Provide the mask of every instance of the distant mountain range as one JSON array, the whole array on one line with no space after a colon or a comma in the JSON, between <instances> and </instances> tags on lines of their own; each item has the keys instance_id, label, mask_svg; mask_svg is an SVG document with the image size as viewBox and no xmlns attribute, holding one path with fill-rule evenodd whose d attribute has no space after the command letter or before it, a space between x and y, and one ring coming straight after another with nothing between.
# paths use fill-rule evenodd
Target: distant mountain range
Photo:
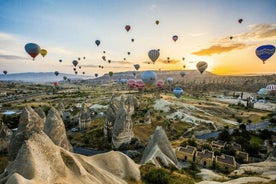
<instances>
[{"instance_id":1,"label":"distant mountain range","mask_svg":"<svg viewBox=\"0 0 276 184\"><path fill-rule=\"evenodd\" d=\"M65 75L68 79L75 80L80 80L93 79L94 77L95 76L81 75L75 75L63 73L59 73L59 75L57 76L52 72L41 72L37 73L33 72L29 72L27 73L15 73L4 75L0 75L0 81L12 81L16 82L23 81L21 82L40 83L44 83L60 81L64 80L63 78Z\"/></svg>"}]
</instances>

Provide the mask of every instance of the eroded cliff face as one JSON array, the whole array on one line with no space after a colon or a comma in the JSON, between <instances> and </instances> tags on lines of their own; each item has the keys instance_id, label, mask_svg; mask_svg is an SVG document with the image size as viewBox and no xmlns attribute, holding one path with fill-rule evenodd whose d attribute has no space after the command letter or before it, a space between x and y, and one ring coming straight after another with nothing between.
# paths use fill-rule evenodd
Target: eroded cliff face
<instances>
[{"instance_id":1,"label":"eroded cliff face","mask_svg":"<svg viewBox=\"0 0 276 184\"><path fill-rule=\"evenodd\" d=\"M0 153L7 152L9 143L10 141L10 137L11 139L12 134L11 130L2 122L0 122Z\"/></svg>"},{"instance_id":2,"label":"eroded cliff face","mask_svg":"<svg viewBox=\"0 0 276 184\"><path fill-rule=\"evenodd\" d=\"M132 129L133 127L133 123L131 118L139 104L138 100L133 96L131 95L121 95L123 96L116 97L114 96L111 98L109 106L107 110L105 124L104 122L104 127L105 135L111 139L113 144L115 148L119 148L122 144L129 144L131 140L134 136Z\"/></svg>"}]
</instances>

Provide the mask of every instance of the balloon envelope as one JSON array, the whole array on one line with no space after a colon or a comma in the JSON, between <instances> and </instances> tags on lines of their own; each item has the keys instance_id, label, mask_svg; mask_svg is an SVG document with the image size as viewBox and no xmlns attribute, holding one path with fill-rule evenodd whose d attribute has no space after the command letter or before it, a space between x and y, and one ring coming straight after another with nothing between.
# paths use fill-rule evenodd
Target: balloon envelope
<instances>
[{"instance_id":1,"label":"balloon envelope","mask_svg":"<svg viewBox=\"0 0 276 184\"><path fill-rule=\"evenodd\" d=\"M183 77L187 74L183 71L181 71L180 74L181 77Z\"/></svg>"},{"instance_id":2,"label":"balloon envelope","mask_svg":"<svg viewBox=\"0 0 276 184\"><path fill-rule=\"evenodd\" d=\"M141 78L143 82L144 82L146 87L148 88L152 86L155 82L157 78L157 76L155 72L151 71L146 71L142 73Z\"/></svg>"},{"instance_id":3,"label":"balloon envelope","mask_svg":"<svg viewBox=\"0 0 276 184\"><path fill-rule=\"evenodd\" d=\"M3 73L5 75L8 73L7 70L4 70Z\"/></svg>"},{"instance_id":4,"label":"balloon envelope","mask_svg":"<svg viewBox=\"0 0 276 184\"><path fill-rule=\"evenodd\" d=\"M126 25L125 28L127 32L131 29L131 26L130 25Z\"/></svg>"},{"instance_id":5,"label":"balloon envelope","mask_svg":"<svg viewBox=\"0 0 276 184\"><path fill-rule=\"evenodd\" d=\"M158 50L152 49L154 50L150 50L148 53L149 58L150 58L153 63L158 59L160 54Z\"/></svg>"},{"instance_id":6,"label":"balloon envelope","mask_svg":"<svg viewBox=\"0 0 276 184\"><path fill-rule=\"evenodd\" d=\"M206 62L202 61L201 61L199 62L198 62L196 66L198 70L201 74L207 69L208 65Z\"/></svg>"},{"instance_id":7,"label":"balloon envelope","mask_svg":"<svg viewBox=\"0 0 276 184\"><path fill-rule=\"evenodd\" d=\"M33 59L33 61L38 54L39 54L41 49L40 46L34 43L27 43L25 46L25 50Z\"/></svg>"},{"instance_id":8,"label":"balloon envelope","mask_svg":"<svg viewBox=\"0 0 276 184\"><path fill-rule=\"evenodd\" d=\"M134 64L134 68L137 70L139 70L140 66L139 64Z\"/></svg>"},{"instance_id":9,"label":"balloon envelope","mask_svg":"<svg viewBox=\"0 0 276 184\"><path fill-rule=\"evenodd\" d=\"M155 22L157 26L159 24L159 20L157 20Z\"/></svg>"},{"instance_id":10,"label":"balloon envelope","mask_svg":"<svg viewBox=\"0 0 276 184\"><path fill-rule=\"evenodd\" d=\"M53 73L57 76L60 74L58 73L60 72L56 71Z\"/></svg>"},{"instance_id":11,"label":"balloon envelope","mask_svg":"<svg viewBox=\"0 0 276 184\"><path fill-rule=\"evenodd\" d=\"M47 50L46 49L42 49L41 48L40 53L43 57L46 55L47 55Z\"/></svg>"},{"instance_id":12,"label":"balloon envelope","mask_svg":"<svg viewBox=\"0 0 276 184\"><path fill-rule=\"evenodd\" d=\"M263 62L265 65L265 61L271 57L274 53L275 51L275 47L272 45L263 45L259 47L258 47L255 52L256 54Z\"/></svg>"},{"instance_id":13,"label":"balloon envelope","mask_svg":"<svg viewBox=\"0 0 276 184\"><path fill-rule=\"evenodd\" d=\"M136 86L135 83L136 85L136 80L134 79L129 79L127 82L127 84L131 90L132 89Z\"/></svg>"},{"instance_id":14,"label":"balloon envelope","mask_svg":"<svg viewBox=\"0 0 276 184\"><path fill-rule=\"evenodd\" d=\"M96 40L95 43L98 47L100 44L100 40Z\"/></svg>"},{"instance_id":15,"label":"balloon envelope","mask_svg":"<svg viewBox=\"0 0 276 184\"><path fill-rule=\"evenodd\" d=\"M167 81L170 85L173 81L173 78L169 77L168 76Z\"/></svg>"},{"instance_id":16,"label":"balloon envelope","mask_svg":"<svg viewBox=\"0 0 276 184\"><path fill-rule=\"evenodd\" d=\"M178 40L178 36L176 35L175 35L171 38L176 42Z\"/></svg>"},{"instance_id":17,"label":"balloon envelope","mask_svg":"<svg viewBox=\"0 0 276 184\"><path fill-rule=\"evenodd\" d=\"M178 98L183 94L183 89L178 87L176 87L173 91L174 95Z\"/></svg>"},{"instance_id":18,"label":"balloon envelope","mask_svg":"<svg viewBox=\"0 0 276 184\"><path fill-rule=\"evenodd\" d=\"M164 81L162 80L158 80L156 83L157 88L162 89L164 86Z\"/></svg>"},{"instance_id":19,"label":"balloon envelope","mask_svg":"<svg viewBox=\"0 0 276 184\"><path fill-rule=\"evenodd\" d=\"M75 67L78 65L78 61L77 60L73 60L73 62L72 62Z\"/></svg>"}]
</instances>

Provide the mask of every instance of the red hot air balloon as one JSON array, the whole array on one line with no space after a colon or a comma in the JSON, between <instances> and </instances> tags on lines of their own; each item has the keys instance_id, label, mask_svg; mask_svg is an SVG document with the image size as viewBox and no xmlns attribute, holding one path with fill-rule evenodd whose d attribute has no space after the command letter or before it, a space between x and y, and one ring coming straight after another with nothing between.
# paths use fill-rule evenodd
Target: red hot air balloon
<instances>
[{"instance_id":1,"label":"red hot air balloon","mask_svg":"<svg viewBox=\"0 0 276 184\"><path fill-rule=\"evenodd\" d=\"M40 50L41 50L40 46L34 43L27 43L25 46L25 50L33 59L34 60L37 55L40 54Z\"/></svg>"},{"instance_id":2,"label":"red hot air balloon","mask_svg":"<svg viewBox=\"0 0 276 184\"><path fill-rule=\"evenodd\" d=\"M134 79L129 79L127 82L127 84L130 89L134 89L136 86L136 80Z\"/></svg>"},{"instance_id":3,"label":"red hot air balloon","mask_svg":"<svg viewBox=\"0 0 276 184\"><path fill-rule=\"evenodd\" d=\"M125 28L128 33L131 28L131 26L130 25L126 25Z\"/></svg>"}]
</instances>

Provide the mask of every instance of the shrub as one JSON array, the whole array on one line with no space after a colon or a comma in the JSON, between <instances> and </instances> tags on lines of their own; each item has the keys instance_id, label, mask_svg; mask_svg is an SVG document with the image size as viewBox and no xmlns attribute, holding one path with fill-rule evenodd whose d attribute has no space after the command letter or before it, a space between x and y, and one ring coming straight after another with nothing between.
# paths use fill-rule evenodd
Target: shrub
<instances>
[{"instance_id":1,"label":"shrub","mask_svg":"<svg viewBox=\"0 0 276 184\"><path fill-rule=\"evenodd\" d=\"M147 184L151 184L155 183L162 184L169 184L169 176L167 172L164 169L158 168L154 169L153 169L146 173L142 176L142 180Z\"/></svg>"}]
</instances>

